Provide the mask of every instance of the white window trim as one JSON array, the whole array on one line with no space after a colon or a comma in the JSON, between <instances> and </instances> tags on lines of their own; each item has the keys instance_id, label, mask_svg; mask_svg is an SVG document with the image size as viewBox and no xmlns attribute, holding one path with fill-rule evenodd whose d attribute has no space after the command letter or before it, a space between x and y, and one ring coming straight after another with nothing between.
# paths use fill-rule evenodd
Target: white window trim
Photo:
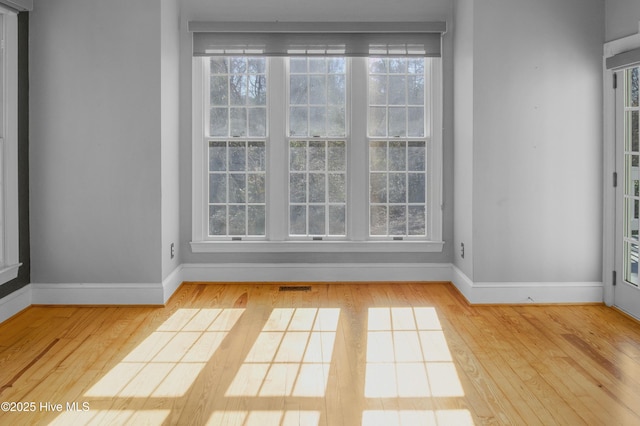
<instances>
[{"instance_id":1,"label":"white window trim","mask_svg":"<svg viewBox=\"0 0 640 426\"><path fill-rule=\"evenodd\" d=\"M4 135L0 135L0 145L3 175L0 201L2 228L0 235L0 244L2 244L2 258L0 258L0 285L5 283L17 277L20 264L18 260L19 245L18 232L19 223L18 206L18 176L17 165L18 161L17 132L17 85L18 80L17 59L17 14L0 6L0 13L4 19L2 39L3 48L0 52L3 56L4 71L0 74L4 77L1 82L4 89L3 109Z\"/></svg>"},{"instance_id":2,"label":"white window trim","mask_svg":"<svg viewBox=\"0 0 640 426\"><path fill-rule=\"evenodd\" d=\"M191 248L194 253L212 253L301 252L313 253L330 252L384 252L395 253L442 252L444 244L442 240L442 175L443 171L442 122L443 101L442 92L442 62L440 58L433 58L432 63L431 105L438 106L430 109L431 133L427 139L429 150L428 165L430 169L429 202L437 204L428 210L430 221L428 225L430 240L414 240L407 238L401 241L383 240L368 237L368 199L365 191L356 191L352 188L368 188L361 183L354 183L354 179L368 179L367 162L355 161L355 157L351 151L347 153L349 190L347 197L351 212L347 218L347 228L351 232L349 241L283 239L286 232L286 220L267 214L267 240L219 241L207 239L207 220L205 213L206 188L205 178L207 151L203 142L204 116L204 97L205 77L201 58L195 56L192 60L192 235ZM285 196L282 188L286 188L287 176L285 171L270 170L270 162L267 161L268 184L267 191L267 203L283 203ZM270 127L268 142L269 155L287 155L284 141L285 123L273 123L279 128ZM351 140L366 140L366 123L357 123L355 117L351 116ZM367 88L366 78L359 82L352 81L351 97L366 98ZM279 78L271 78L269 82L271 89L284 93L287 84ZM363 217L367 220L355 221L355 217ZM358 205L362 211L354 212ZM280 240L276 240L276 235L280 235ZM279 75L268 71L270 75Z\"/></svg>"}]
</instances>

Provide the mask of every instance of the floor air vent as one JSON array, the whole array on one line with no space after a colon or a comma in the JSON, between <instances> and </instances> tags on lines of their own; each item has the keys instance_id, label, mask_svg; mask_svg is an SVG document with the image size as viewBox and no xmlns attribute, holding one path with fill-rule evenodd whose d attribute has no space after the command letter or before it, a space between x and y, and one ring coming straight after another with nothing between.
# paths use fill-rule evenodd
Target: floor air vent
<instances>
[{"instance_id":1,"label":"floor air vent","mask_svg":"<svg viewBox=\"0 0 640 426\"><path fill-rule=\"evenodd\" d=\"M311 286L280 286L279 289L280 292L292 292L292 291L296 292L305 291L309 291L311 290Z\"/></svg>"}]
</instances>

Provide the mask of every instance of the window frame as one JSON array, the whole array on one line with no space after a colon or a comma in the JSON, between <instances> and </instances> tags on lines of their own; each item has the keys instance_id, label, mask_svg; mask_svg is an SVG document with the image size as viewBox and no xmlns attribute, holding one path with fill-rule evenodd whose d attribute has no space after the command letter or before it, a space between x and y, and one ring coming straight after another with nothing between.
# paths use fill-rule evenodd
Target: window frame
<instances>
[{"instance_id":1,"label":"window frame","mask_svg":"<svg viewBox=\"0 0 640 426\"><path fill-rule=\"evenodd\" d=\"M368 78L351 78L351 75L367 75L367 58L348 58L347 93L347 181L347 215L346 222L347 236L343 238L325 238L321 240L288 235L289 146L288 125L287 120L274 120L272 111L280 110L276 115L288 118L286 99L276 99L275 93L288 94L288 61L284 58L271 57L267 62L268 88L267 98L268 112L266 204L278 204L285 214L280 215L270 214L270 207L266 213L266 234L264 239L244 238L240 241L215 239L208 236L208 218L205 209L207 204L208 154L208 139L205 134L205 60L201 57L192 57L192 235L191 248L194 253L291 252L442 252L444 244L442 236L442 58L431 58L429 62L431 71L427 82L427 93L431 99L425 99L429 115L425 119L430 125L424 138L427 149L427 235L428 239L405 236L403 240L369 236L369 189L367 113L353 114L354 108L367 108ZM279 162L270 160L280 158Z\"/></svg>"},{"instance_id":2,"label":"window frame","mask_svg":"<svg viewBox=\"0 0 640 426\"><path fill-rule=\"evenodd\" d=\"M18 72L17 39L18 35L17 22L17 13L0 5L0 17L2 21L0 29L3 47L0 51L2 57L0 73L0 85L2 85L1 99L2 105L0 121L0 158L1 166L0 171L2 175L0 179L0 284L1 285L17 277L19 266L19 234L18 191L18 137L17 100Z\"/></svg>"}]
</instances>

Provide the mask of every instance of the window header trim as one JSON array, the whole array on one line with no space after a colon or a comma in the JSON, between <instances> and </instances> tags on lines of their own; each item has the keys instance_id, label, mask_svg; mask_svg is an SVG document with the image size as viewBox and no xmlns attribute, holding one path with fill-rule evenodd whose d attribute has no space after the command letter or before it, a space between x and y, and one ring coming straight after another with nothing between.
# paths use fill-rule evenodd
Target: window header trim
<instances>
[{"instance_id":1,"label":"window header trim","mask_svg":"<svg viewBox=\"0 0 640 426\"><path fill-rule=\"evenodd\" d=\"M441 57L441 38L446 29L446 22L207 22L191 21L188 30L193 33L193 56L231 56L235 55L256 56L346 56L351 57L374 56L404 56Z\"/></svg>"}]
</instances>

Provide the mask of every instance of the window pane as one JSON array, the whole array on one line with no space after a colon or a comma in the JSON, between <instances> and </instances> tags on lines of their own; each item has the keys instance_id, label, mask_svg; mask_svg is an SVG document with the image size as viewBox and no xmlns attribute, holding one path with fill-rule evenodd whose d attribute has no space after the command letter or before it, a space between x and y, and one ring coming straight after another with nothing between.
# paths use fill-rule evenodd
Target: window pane
<instances>
[{"instance_id":1,"label":"window pane","mask_svg":"<svg viewBox=\"0 0 640 426\"><path fill-rule=\"evenodd\" d=\"M291 58L289 62L289 136L312 137L336 136L341 137L345 135L346 111L346 65L345 58Z\"/></svg>"},{"instance_id":2,"label":"window pane","mask_svg":"<svg viewBox=\"0 0 640 426\"><path fill-rule=\"evenodd\" d=\"M216 236L222 235L226 235L226 220L227 214L225 205L220 206L219 205L215 206L209 206L209 234Z\"/></svg>"},{"instance_id":3,"label":"window pane","mask_svg":"<svg viewBox=\"0 0 640 426\"><path fill-rule=\"evenodd\" d=\"M240 206L231 205L227 208L229 209L229 235L246 235L246 208L244 205Z\"/></svg>"},{"instance_id":4,"label":"window pane","mask_svg":"<svg viewBox=\"0 0 640 426\"><path fill-rule=\"evenodd\" d=\"M328 170L333 171L346 171L345 164L346 155L345 146L345 142L329 142L328 149Z\"/></svg>"},{"instance_id":5,"label":"window pane","mask_svg":"<svg viewBox=\"0 0 640 426\"><path fill-rule=\"evenodd\" d=\"M411 173L408 175L409 189L409 203L425 203L425 175L421 173Z\"/></svg>"},{"instance_id":6,"label":"window pane","mask_svg":"<svg viewBox=\"0 0 640 426\"><path fill-rule=\"evenodd\" d=\"M309 173L309 203L321 203L325 202L325 175L317 173Z\"/></svg>"},{"instance_id":7,"label":"window pane","mask_svg":"<svg viewBox=\"0 0 640 426\"><path fill-rule=\"evenodd\" d=\"M370 176L370 203L387 203L387 185L386 174L380 173L372 173Z\"/></svg>"},{"instance_id":8,"label":"window pane","mask_svg":"<svg viewBox=\"0 0 640 426\"><path fill-rule=\"evenodd\" d=\"M244 142L230 142L229 145L229 167L228 167L230 171L244 171L246 167L246 162L245 164L246 156L246 150Z\"/></svg>"},{"instance_id":9,"label":"window pane","mask_svg":"<svg viewBox=\"0 0 640 426\"><path fill-rule=\"evenodd\" d=\"M266 66L264 58L248 58L247 63L248 61L248 71L249 73L260 74L264 74L266 69L265 66Z\"/></svg>"},{"instance_id":10,"label":"window pane","mask_svg":"<svg viewBox=\"0 0 640 426\"><path fill-rule=\"evenodd\" d=\"M248 127L248 136L253 137L266 137L266 129L267 125L266 120L266 115L267 113L266 108L249 108Z\"/></svg>"},{"instance_id":11,"label":"window pane","mask_svg":"<svg viewBox=\"0 0 640 426\"><path fill-rule=\"evenodd\" d=\"M406 76L402 75L403 76L392 75L394 76L389 76L389 86L388 105L407 105L406 86Z\"/></svg>"},{"instance_id":12,"label":"window pane","mask_svg":"<svg viewBox=\"0 0 640 426\"><path fill-rule=\"evenodd\" d=\"M310 117L309 124L309 135L315 137L324 136L327 134L326 127L326 107L310 107L309 110Z\"/></svg>"},{"instance_id":13,"label":"window pane","mask_svg":"<svg viewBox=\"0 0 640 426\"><path fill-rule=\"evenodd\" d=\"M389 235L406 235L406 206L389 206Z\"/></svg>"},{"instance_id":14,"label":"window pane","mask_svg":"<svg viewBox=\"0 0 640 426\"><path fill-rule=\"evenodd\" d=\"M263 236L265 235L265 206L263 205L254 206L253 204L248 207L248 235Z\"/></svg>"},{"instance_id":15,"label":"window pane","mask_svg":"<svg viewBox=\"0 0 640 426\"><path fill-rule=\"evenodd\" d=\"M247 96L247 76L243 75L231 75L229 79L230 89L230 105L245 105Z\"/></svg>"},{"instance_id":16,"label":"window pane","mask_svg":"<svg viewBox=\"0 0 640 426\"><path fill-rule=\"evenodd\" d=\"M425 143L423 142L409 142L408 153L408 170L413 171L426 171L426 161L425 154L426 156Z\"/></svg>"},{"instance_id":17,"label":"window pane","mask_svg":"<svg viewBox=\"0 0 640 426\"><path fill-rule=\"evenodd\" d=\"M326 167L325 162L325 142L317 142L313 141L309 143L309 170L314 171L324 171Z\"/></svg>"},{"instance_id":18,"label":"window pane","mask_svg":"<svg viewBox=\"0 0 640 426\"><path fill-rule=\"evenodd\" d=\"M290 235L330 235L345 235L337 231L345 228L345 218L334 212L346 212L346 143L342 141L331 141L313 140L311 141L289 141L289 191L290 213ZM302 223L303 210L307 215L304 230ZM335 216L341 219L334 226L331 222Z\"/></svg>"},{"instance_id":19,"label":"window pane","mask_svg":"<svg viewBox=\"0 0 640 426\"><path fill-rule=\"evenodd\" d=\"M425 133L425 63L423 59L391 58L387 59L369 59L368 96L369 111L368 116L368 128L369 136L374 137L386 136L401 137L408 135L412 137L423 137Z\"/></svg>"},{"instance_id":20,"label":"window pane","mask_svg":"<svg viewBox=\"0 0 640 426\"><path fill-rule=\"evenodd\" d=\"M369 232L371 236L425 236L426 188L425 153L425 141L402 141L392 140L387 142L381 141L370 141L369 198L371 219ZM386 162L381 159L386 158Z\"/></svg>"},{"instance_id":21,"label":"window pane","mask_svg":"<svg viewBox=\"0 0 640 426\"><path fill-rule=\"evenodd\" d=\"M371 235L387 235L387 206L370 206L370 231Z\"/></svg>"},{"instance_id":22,"label":"window pane","mask_svg":"<svg viewBox=\"0 0 640 426\"><path fill-rule=\"evenodd\" d=\"M247 68L246 58L244 57L231 57L230 60L230 73L235 74L242 74L246 72Z\"/></svg>"},{"instance_id":23,"label":"window pane","mask_svg":"<svg viewBox=\"0 0 640 426\"><path fill-rule=\"evenodd\" d=\"M290 104L295 105L306 105L308 102L307 92L308 94L307 85L307 75L292 75L290 78Z\"/></svg>"},{"instance_id":24,"label":"window pane","mask_svg":"<svg viewBox=\"0 0 640 426\"><path fill-rule=\"evenodd\" d=\"M369 105L387 105L387 75L378 76L380 75L372 75L369 79Z\"/></svg>"},{"instance_id":25,"label":"window pane","mask_svg":"<svg viewBox=\"0 0 640 426\"><path fill-rule=\"evenodd\" d=\"M406 118L406 108L402 107L393 107L388 109L389 121L388 136L402 137L406 136L407 125Z\"/></svg>"},{"instance_id":26,"label":"window pane","mask_svg":"<svg viewBox=\"0 0 640 426\"><path fill-rule=\"evenodd\" d=\"M230 132L231 136L247 136L247 110L244 108L230 108Z\"/></svg>"},{"instance_id":27,"label":"window pane","mask_svg":"<svg viewBox=\"0 0 640 426\"><path fill-rule=\"evenodd\" d=\"M290 136L308 136L308 108L291 107L290 110Z\"/></svg>"},{"instance_id":28,"label":"window pane","mask_svg":"<svg viewBox=\"0 0 640 426\"><path fill-rule=\"evenodd\" d=\"M307 71L307 63L306 58L297 58L293 57L295 58L290 58L290 69L291 73L306 73Z\"/></svg>"},{"instance_id":29,"label":"window pane","mask_svg":"<svg viewBox=\"0 0 640 426\"><path fill-rule=\"evenodd\" d=\"M306 235L306 206L301 206L295 205L290 207L290 235Z\"/></svg>"},{"instance_id":30,"label":"window pane","mask_svg":"<svg viewBox=\"0 0 640 426\"><path fill-rule=\"evenodd\" d=\"M346 178L345 174L341 173L333 173L328 175L329 178L328 181L329 192L328 201L332 203L345 203L346 199Z\"/></svg>"},{"instance_id":31,"label":"window pane","mask_svg":"<svg viewBox=\"0 0 640 426\"><path fill-rule=\"evenodd\" d=\"M625 115L626 127L625 125L627 134L625 138L625 151L631 151L636 152L640 151L640 137L639 133L640 127L639 128L640 120L640 111L627 111Z\"/></svg>"},{"instance_id":32,"label":"window pane","mask_svg":"<svg viewBox=\"0 0 640 426\"><path fill-rule=\"evenodd\" d=\"M266 75L250 75L248 78L248 96L247 103L250 105L266 105Z\"/></svg>"},{"instance_id":33,"label":"window pane","mask_svg":"<svg viewBox=\"0 0 640 426\"><path fill-rule=\"evenodd\" d=\"M407 60L403 58L389 58L388 60L389 64L388 66L389 72L390 74L397 73L405 73L406 71L406 64Z\"/></svg>"},{"instance_id":34,"label":"window pane","mask_svg":"<svg viewBox=\"0 0 640 426\"><path fill-rule=\"evenodd\" d=\"M346 115L344 106L337 107L327 107L327 136L332 137L343 137L346 133L346 125L345 121Z\"/></svg>"},{"instance_id":35,"label":"window pane","mask_svg":"<svg viewBox=\"0 0 640 426\"><path fill-rule=\"evenodd\" d=\"M421 206L408 206L408 217L409 235L422 236L426 234L425 216L425 207Z\"/></svg>"},{"instance_id":36,"label":"window pane","mask_svg":"<svg viewBox=\"0 0 640 426\"><path fill-rule=\"evenodd\" d=\"M229 98L228 97L228 76L225 75L221 76L212 75L210 81L210 99L211 105L216 105L227 106Z\"/></svg>"},{"instance_id":37,"label":"window pane","mask_svg":"<svg viewBox=\"0 0 640 426\"><path fill-rule=\"evenodd\" d=\"M220 57L210 57L210 69L212 74L227 74L229 69L228 63L230 58Z\"/></svg>"},{"instance_id":38,"label":"window pane","mask_svg":"<svg viewBox=\"0 0 640 426\"><path fill-rule=\"evenodd\" d=\"M368 117L368 131L370 136L375 137L383 137L387 136L387 107L370 107Z\"/></svg>"},{"instance_id":39,"label":"window pane","mask_svg":"<svg viewBox=\"0 0 640 426\"><path fill-rule=\"evenodd\" d=\"M246 203L245 193L246 195L246 174L229 174L229 203Z\"/></svg>"},{"instance_id":40,"label":"window pane","mask_svg":"<svg viewBox=\"0 0 640 426\"><path fill-rule=\"evenodd\" d=\"M341 236L346 234L346 211L345 206L339 205L341 206L331 205L329 208L329 235Z\"/></svg>"},{"instance_id":41,"label":"window pane","mask_svg":"<svg viewBox=\"0 0 640 426\"><path fill-rule=\"evenodd\" d=\"M209 203L215 204L222 203L226 203L226 190L227 186L226 181L226 174L209 174Z\"/></svg>"},{"instance_id":42,"label":"window pane","mask_svg":"<svg viewBox=\"0 0 640 426\"><path fill-rule=\"evenodd\" d=\"M386 142L371 142L370 145L369 155L370 157L370 170L376 171L381 170L387 170L387 157Z\"/></svg>"},{"instance_id":43,"label":"window pane","mask_svg":"<svg viewBox=\"0 0 640 426\"><path fill-rule=\"evenodd\" d=\"M328 104L333 105L344 105L346 96L346 82L345 75L328 75L327 78Z\"/></svg>"},{"instance_id":44,"label":"window pane","mask_svg":"<svg viewBox=\"0 0 640 426\"><path fill-rule=\"evenodd\" d=\"M425 123L424 118L424 108L420 107L409 107L408 110L408 137L423 137L424 135Z\"/></svg>"},{"instance_id":45,"label":"window pane","mask_svg":"<svg viewBox=\"0 0 640 426\"><path fill-rule=\"evenodd\" d=\"M406 203L407 199L406 194L406 173L389 173L389 203Z\"/></svg>"},{"instance_id":46,"label":"window pane","mask_svg":"<svg viewBox=\"0 0 640 426\"><path fill-rule=\"evenodd\" d=\"M302 173L290 173L290 202L295 203L306 203L307 199L306 198L307 191L306 182L306 174Z\"/></svg>"},{"instance_id":47,"label":"window pane","mask_svg":"<svg viewBox=\"0 0 640 426\"><path fill-rule=\"evenodd\" d=\"M306 146L306 142L302 142L292 141L290 144L290 170L301 171L307 169L307 164L306 157L307 151Z\"/></svg>"},{"instance_id":48,"label":"window pane","mask_svg":"<svg viewBox=\"0 0 640 426\"><path fill-rule=\"evenodd\" d=\"M309 208L309 235L323 235L326 233L325 228L325 205L320 206L312 205Z\"/></svg>"},{"instance_id":49,"label":"window pane","mask_svg":"<svg viewBox=\"0 0 640 426\"><path fill-rule=\"evenodd\" d=\"M387 63L387 59L383 58L372 58L370 59L369 60L369 72L373 74L374 73L381 73L385 74L388 72Z\"/></svg>"},{"instance_id":50,"label":"window pane","mask_svg":"<svg viewBox=\"0 0 640 426\"><path fill-rule=\"evenodd\" d=\"M226 171L226 142L209 142L209 171Z\"/></svg>"},{"instance_id":51,"label":"window pane","mask_svg":"<svg viewBox=\"0 0 640 426\"><path fill-rule=\"evenodd\" d=\"M242 136L250 135L262 137L266 137L266 95L267 91L266 68L266 58L258 58L232 57L230 58L212 58L209 63L210 67L210 84L209 105L213 107L210 111L209 136L215 137ZM263 108L248 108L250 106Z\"/></svg>"},{"instance_id":52,"label":"window pane","mask_svg":"<svg viewBox=\"0 0 640 426\"><path fill-rule=\"evenodd\" d=\"M209 174L209 236L239 236L246 235L265 236L266 175L265 170L266 143L262 141L231 141L227 142L219 141L210 141L209 146L209 162L211 170Z\"/></svg>"},{"instance_id":53,"label":"window pane","mask_svg":"<svg viewBox=\"0 0 640 426\"><path fill-rule=\"evenodd\" d=\"M392 141L389 145L389 170L398 171L402 171L406 170L406 142Z\"/></svg>"},{"instance_id":54,"label":"window pane","mask_svg":"<svg viewBox=\"0 0 640 426\"><path fill-rule=\"evenodd\" d=\"M626 107L639 107L639 86L640 68L636 67L625 71L628 88L626 91Z\"/></svg>"},{"instance_id":55,"label":"window pane","mask_svg":"<svg viewBox=\"0 0 640 426\"><path fill-rule=\"evenodd\" d=\"M247 203L265 203L265 174L248 174L247 177Z\"/></svg>"},{"instance_id":56,"label":"window pane","mask_svg":"<svg viewBox=\"0 0 640 426\"><path fill-rule=\"evenodd\" d=\"M266 151L264 142L249 142L247 150L248 150L247 161L248 159L247 168L248 171L266 171Z\"/></svg>"},{"instance_id":57,"label":"window pane","mask_svg":"<svg viewBox=\"0 0 640 426\"><path fill-rule=\"evenodd\" d=\"M211 108L210 113L210 127L209 132L210 136L228 136L228 108Z\"/></svg>"},{"instance_id":58,"label":"window pane","mask_svg":"<svg viewBox=\"0 0 640 426\"><path fill-rule=\"evenodd\" d=\"M309 78L309 103L313 105L322 105L326 104L327 100L326 93L327 88L326 85L326 75L311 75Z\"/></svg>"},{"instance_id":59,"label":"window pane","mask_svg":"<svg viewBox=\"0 0 640 426\"><path fill-rule=\"evenodd\" d=\"M407 83L408 105L419 105L423 106L425 101L425 80L423 74L418 76L408 76Z\"/></svg>"},{"instance_id":60,"label":"window pane","mask_svg":"<svg viewBox=\"0 0 640 426\"><path fill-rule=\"evenodd\" d=\"M308 68L309 66L309 72L312 73L324 73L327 71L326 58L308 58L309 63ZM337 61L341 58L336 58Z\"/></svg>"}]
</instances>

